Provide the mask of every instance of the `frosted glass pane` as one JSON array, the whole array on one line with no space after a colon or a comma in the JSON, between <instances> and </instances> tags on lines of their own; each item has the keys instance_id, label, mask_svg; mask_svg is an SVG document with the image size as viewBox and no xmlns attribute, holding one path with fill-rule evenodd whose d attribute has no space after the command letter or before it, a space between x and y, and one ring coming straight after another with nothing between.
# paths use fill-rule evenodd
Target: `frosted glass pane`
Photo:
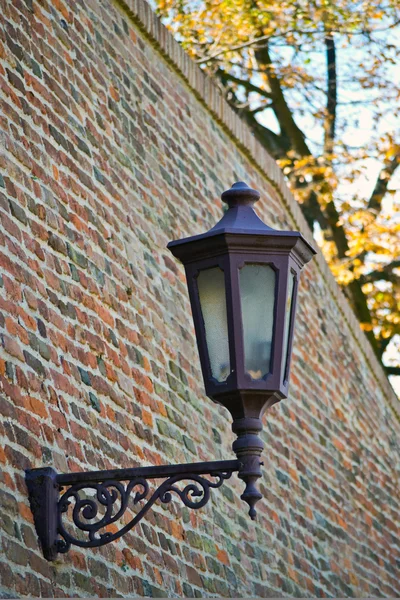
<instances>
[{"instance_id":1,"label":"frosted glass pane","mask_svg":"<svg viewBox=\"0 0 400 600\"><path fill-rule=\"evenodd\" d=\"M245 370L253 379L260 379L270 371L270 364L273 330L274 305L275 301L275 271L268 265L249 264L240 269L240 289L243 329L244 340Z\"/></svg>"},{"instance_id":2,"label":"frosted glass pane","mask_svg":"<svg viewBox=\"0 0 400 600\"><path fill-rule=\"evenodd\" d=\"M218 267L201 271L198 277L198 289L202 313L205 329L206 341L208 349L208 353L212 376L219 382L225 381L230 372L230 363L225 287L225 281L224 272Z\"/></svg>"},{"instance_id":3,"label":"frosted glass pane","mask_svg":"<svg viewBox=\"0 0 400 600\"><path fill-rule=\"evenodd\" d=\"M286 379L286 375L287 367L289 337L290 331L290 321L291 313L293 298L293 293L295 280L295 276L292 272L289 276L289 280L288 293L286 304L285 319L285 343L284 360L283 364L284 368L284 379Z\"/></svg>"}]
</instances>

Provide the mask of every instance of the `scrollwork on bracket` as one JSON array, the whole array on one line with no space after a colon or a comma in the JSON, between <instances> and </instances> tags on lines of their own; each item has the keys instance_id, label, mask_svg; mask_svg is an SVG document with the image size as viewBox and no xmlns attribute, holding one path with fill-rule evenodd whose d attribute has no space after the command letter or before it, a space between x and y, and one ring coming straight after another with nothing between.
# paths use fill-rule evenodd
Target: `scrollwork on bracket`
<instances>
[{"instance_id":1,"label":"scrollwork on bracket","mask_svg":"<svg viewBox=\"0 0 400 600\"><path fill-rule=\"evenodd\" d=\"M170 502L175 494L190 509L199 509L209 502L211 488L219 488L233 473L240 470L242 464L236 460L175 465L154 466L91 472L58 474L50 467L28 470L26 474L30 503L39 539L46 559L54 561L58 553L66 553L72 545L84 548L102 546L119 538L132 529L146 514L157 500L165 504ZM136 505L142 501L146 502L131 520L116 530L114 525L122 519L131 504ZM149 480L164 479L158 486L150 489ZM180 487L176 484L186 481L186 485ZM112 530L106 530L112 526Z\"/></svg>"},{"instance_id":2,"label":"scrollwork on bracket","mask_svg":"<svg viewBox=\"0 0 400 600\"><path fill-rule=\"evenodd\" d=\"M202 508L210 499L210 488L219 488L225 480L230 478L232 471L213 473L214 481L197 474L179 474L167 479L148 497L150 488L147 480L139 477L130 481L125 485L119 481L111 480L98 483L81 483L73 485L64 492L58 503L58 532L62 539L57 539L57 550L61 553L67 552L71 545L83 547L98 547L114 541L129 531L142 519L157 500L167 504L172 501L173 493L177 495L184 505L192 509ZM130 522L114 533L102 530L121 519L127 509L132 492L136 488L140 489L133 495L133 505L148 498L146 503ZM76 528L87 534L87 539L83 540L70 533L66 528L63 522L63 516L68 510L73 503L72 521ZM85 490L95 490L93 498L81 497L80 493ZM191 480L182 490L175 484L184 480ZM91 523L98 515L102 506L106 510L99 520ZM118 510L113 513L118 504Z\"/></svg>"}]
</instances>

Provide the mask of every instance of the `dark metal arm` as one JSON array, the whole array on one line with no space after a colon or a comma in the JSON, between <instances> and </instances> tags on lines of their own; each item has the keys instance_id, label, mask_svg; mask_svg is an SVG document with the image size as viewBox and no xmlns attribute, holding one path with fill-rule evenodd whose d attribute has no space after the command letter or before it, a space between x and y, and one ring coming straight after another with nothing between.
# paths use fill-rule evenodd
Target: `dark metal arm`
<instances>
[{"instance_id":1,"label":"dark metal arm","mask_svg":"<svg viewBox=\"0 0 400 600\"><path fill-rule=\"evenodd\" d=\"M66 553L72 545L83 547L98 547L114 541L132 529L144 516L157 500L166 503L170 502L174 492L188 508L197 509L203 507L210 499L210 488L218 488L235 472L240 470L242 463L238 460L147 467L63 474L57 474L51 467L27 470L26 477L32 513L44 556L48 560L54 560L58 553ZM120 520L128 508L130 497L134 508L140 500L147 500L145 504L130 521L116 531L109 527ZM165 479L150 495L150 488L148 483L149 479ZM180 488L175 484L184 480L191 480L186 486ZM64 524L63 516L70 512L70 520ZM213 480L207 479L206 475L211 476Z\"/></svg>"}]
</instances>

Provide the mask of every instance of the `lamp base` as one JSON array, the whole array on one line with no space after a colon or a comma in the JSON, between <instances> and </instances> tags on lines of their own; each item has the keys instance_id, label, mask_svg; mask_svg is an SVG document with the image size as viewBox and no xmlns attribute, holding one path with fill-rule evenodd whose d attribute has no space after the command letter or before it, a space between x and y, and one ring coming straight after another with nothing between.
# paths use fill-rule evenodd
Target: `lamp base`
<instances>
[{"instance_id":1,"label":"lamp base","mask_svg":"<svg viewBox=\"0 0 400 600\"><path fill-rule=\"evenodd\" d=\"M256 486L257 479L261 477L262 473L260 468L263 464L260 460L260 458L264 445L258 434L262 429L262 423L260 419L256 418L244 418L234 420L232 430L237 434L238 438L233 444L232 447L240 463L238 477L244 481L246 486L240 498L249 504L249 514L252 520L256 520L256 514L255 505L262 497L262 495Z\"/></svg>"}]
</instances>

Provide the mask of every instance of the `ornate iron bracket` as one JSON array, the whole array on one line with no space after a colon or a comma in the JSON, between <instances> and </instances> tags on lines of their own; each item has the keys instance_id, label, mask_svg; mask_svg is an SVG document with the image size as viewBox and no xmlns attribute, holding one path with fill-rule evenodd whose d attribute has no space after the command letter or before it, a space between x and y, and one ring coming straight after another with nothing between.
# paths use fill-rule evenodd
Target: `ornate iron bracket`
<instances>
[{"instance_id":1,"label":"ornate iron bracket","mask_svg":"<svg viewBox=\"0 0 400 600\"><path fill-rule=\"evenodd\" d=\"M242 463L237 460L231 460L168 466L155 466L138 468L59 474L50 467L28 470L26 476L30 502L36 529L45 559L54 561L58 553L66 553L74 545L86 548L102 546L119 538L132 529L145 515L157 500L163 503L169 503L175 493L188 508L198 509L204 506L210 498L210 489L219 487L235 472L240 470ZM147 502L129 521L116 531L114 524L121 519L129 507L130 497L134 508L142 500ZM151 494L148 479L165 479ZM192 481L181 489L175 484L185 480ZM70 524L65 523L63 517L70 511ZM207 475L213 478L208 480Z\"/></svg>"}]
</instances>

